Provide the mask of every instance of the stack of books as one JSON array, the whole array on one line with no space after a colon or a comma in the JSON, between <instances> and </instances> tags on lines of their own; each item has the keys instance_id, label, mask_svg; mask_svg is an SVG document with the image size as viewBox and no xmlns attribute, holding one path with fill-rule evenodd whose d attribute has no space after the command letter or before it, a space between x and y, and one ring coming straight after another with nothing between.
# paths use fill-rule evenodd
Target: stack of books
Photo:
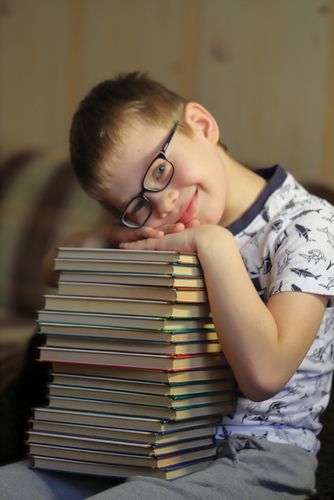
<instances>
[{"instance_id":1,"label":"stack of books","mask_svg":"<svg viewBox=\"0 0 334 500\"><path fill-rule=\"evenodd\" d=\"M222 415L233 412L235 404L235 382L220 347L211 317L202 271L196 256L177 252L75 248L60 248L54 269L60 272L58 294L45 296L45 308L38 313L39 332L46 337L40 350L40 361L52 362L51 379L48 388L48 406L35 408L28 435L29 452L36 468L118 477L145 475L168 479L173 479L204 468L215 458L216 450L214 441L215 429Z\"/></svg>"}]
</instances>

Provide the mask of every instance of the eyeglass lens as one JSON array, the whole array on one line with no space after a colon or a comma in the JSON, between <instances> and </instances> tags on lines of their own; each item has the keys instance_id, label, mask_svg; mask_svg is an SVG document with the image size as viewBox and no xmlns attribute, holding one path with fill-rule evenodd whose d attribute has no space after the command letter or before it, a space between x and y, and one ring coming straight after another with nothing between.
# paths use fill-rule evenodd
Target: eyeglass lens
<instances>
[{"instance_id":1,"label":"eyeglass lens","mask_svg":"<svg viewBox=\"0 0 334 500\"><path fill-rule=\"evenodd\" d=\"M173 167L170 162L163 157L154 160L150 166L143 180L143 190L150 192L158 192L164 190L171 180L173 173ZM141 197L137 197L132 200L123 215L123 222L129 226L134 227L140 226L146 222L152 211L152 205L149 200Z\"/></svg>"},{"instance_id":2,"label":"eyeglass lens","mask_svg":"<svg viewBox=\"0 0 334 500\"><path fill-rule=\"evenodd\" d=\"M129 227L137 228L144 224L149 217L152 211L152 206L149 201L141 197L136 197L131 201L122 217L123 222Z\"/></svg>"},{"instance_id":3,"label":"eyeglass lens","mask_svg":"<svg viewBox=\"0 0 334 500\"><path fill-rule=\"evenodd\" d=\"M173 174L173 167L169 161L162 157L154 160L150 166L143 180L143 188L148 191L160 191L164 189L168 184Z\"/></svg>"}]
</instances>

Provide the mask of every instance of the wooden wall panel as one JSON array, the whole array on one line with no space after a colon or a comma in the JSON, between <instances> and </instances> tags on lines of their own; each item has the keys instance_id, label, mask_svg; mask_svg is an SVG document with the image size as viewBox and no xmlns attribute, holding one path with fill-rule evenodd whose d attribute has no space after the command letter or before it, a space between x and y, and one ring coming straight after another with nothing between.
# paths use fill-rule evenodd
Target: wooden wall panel
<instances>
[{"instance_id":1,"label":"wooden wall panel","mask_svg":"<svg viewBox=\"0 0 334 500\"><path fill-rule=\"evenodd\" d=\"M183 44L182 22L183 18L184 3L174 0L167 2L160 0L99 0L98 5L90 0L85 0L80 2L76 2L78 13L81 11L80 17L81 27L79 27L81 40L80 54L81 68L81 80L79 84L79 93L85 93L93 85L106 78L110 78L117 73L138 70L149 71L152 76L166 83L173 88L178 88L182 74L183 68L182 53L179 49Z\"/></svg>"},{"instance_id":2,"label":"wooden wall panel","mask_svg":"<svg viewBox=\"0 0 334 500\"><path fill-rule=\"evenodd\" d=\"M328 57L333 35L330 18L333 14L334 2L311 0L281 0L277 2L265 0L238 0L230 1L211 0L209 10L202 4L202 18L203 35L200 45L198 93L204 102L216 115L221 126L222 137L236 157L251 165L267 165L280 162L300 179L315 180L324 172L323 161L323 148L325 100L333 99L334 87L327 84L328 65L333 66L334 62ZM327 154L332 164L331 181L334 185L334 155ZM334 107L328 111L327 126L334 112Z\"/></svg>"},{"instance_id":3,"label":"wooden wall panel","mask_svg":"<svg viewBox=\"0 0 334 500\"><path fill-rule=\"evenodd\" d=\"M328 10L325 9L325 13L330 17L330 28L328 38L327 49L326 84L323 96L324 120L321 127L322 133L322 138L323 154L321 163L320 172L318 175L314 175L315 180L324 180L328 179L328 183L334 188L334 1L332 1Z\"/></svg>"},{"instance_id":4,"label":"wooden wall panel","mask_svg":"<svg viewBox=\"0 0 334 500\"><path fill-rule=\"evenodd\" d=\"M32 146L47 147L51 144L61 147L66 139L64 128L64 106L67 102L66 67L68 20L67 10L69 3L65 0L50 1L36 0L11 0L3 3L0 19L0 151L10 151L17 147L28 147Z\"/></svg>"},{"instance_id":5,"label":"wooden wall panel","mask_svg":"<svg viewBox=\"0 0 334 500\"><path fill-rule=\"evenodd\" d=\"M121 72L138 69L145 71L191 99L201 101L216 116L222 131L222 139L240 161L259 166L280 162L302 180L325 181L334 186L334 0L198 0L0 0L0 155L21 147L38 147L67 152L67 138L71 117L78 102L94 83Z\"/></svg>"}]
</instances>

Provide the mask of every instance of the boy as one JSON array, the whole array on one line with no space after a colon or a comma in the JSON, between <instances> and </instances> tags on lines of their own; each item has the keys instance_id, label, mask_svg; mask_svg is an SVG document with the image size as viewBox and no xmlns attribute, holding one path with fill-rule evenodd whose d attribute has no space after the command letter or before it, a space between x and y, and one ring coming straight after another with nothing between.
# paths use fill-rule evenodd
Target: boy
<instances>
[{"instance_id":1,"label":"boy","mask_svg":"<svg viewBox=\"0 0 334 500\"><path fill-rule=\"evenodd\" d=\"M218 125L210 113L201 105L186 101L145 76L134 73L101 83L82 101L74 117L71 130L71 157L73 166L84 189L112 212L118 225L70 237L64 244L119 246L123 248L173 249L185 252L196 252L203 268L213 318L223 350L232 368L240 390L236 412L223 418L217 431L218 457L207 469L170 483L161 480L136 477L111 488L97 478L90 481L53 473L30 470L22 464L5 467L0 480L7 481L8 493L13 486L15 470L37 496L39 491L44 498L57 498L56 487L62 486L66 498L85 498L97 491L96 499L186 499L237 499L306 498L315 493L314 478L317 463L319 415L328 404L334 361L334 311L333 306L334 272L334 210L328 203L309 194L280 166L253 172L236 162L220 143ZM55 252L51 251L43 263L48 282L56 281L51 269Z\"/></svg>"}]
</instances>

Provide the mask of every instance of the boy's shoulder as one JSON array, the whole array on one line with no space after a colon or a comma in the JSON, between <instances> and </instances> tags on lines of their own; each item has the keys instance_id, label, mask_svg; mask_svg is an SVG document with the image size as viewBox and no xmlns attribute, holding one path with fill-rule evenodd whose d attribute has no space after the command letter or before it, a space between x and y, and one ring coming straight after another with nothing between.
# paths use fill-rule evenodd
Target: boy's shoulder
<instances>
[{"instance_id":1,"label":"boy's shoulder","mask_svg":"<svg viewBox=\"0 0 334 500\"><path fill-rule=\"evenodd\" d=\"M256 288L267 296L283 291L297 290L324 295L333 295L334 285L333 279L334 259L334 207L326 201L311 194L288 173L281 168L274 171L273 175L267 182L267 195L263 204L258 206L255 214L235 237L249 273L254 279Z\"/></svg>"},{"instance_id":2,"label":"boy's shoulder","mask_svg":"<svg viewBox=\"0 0 334 500\"><path fill-rule=\"evenodd\" d=\"M256 171L260 175L266 179L266 185L263 191L258 198L242 217L238 220L231 224L229 228L238 240L242 240L247 241L249 236L256 237L256 241L260 235L273 238L288 227L299 223L302 224L312 220L312 224L322 223L328 219L329 224L334 224L334 207L325 200L311 194L289 173L283 169L279 164L273 167Z\"/></svg>"},{"instance_id":3,"label":"boy's shoulder","mask_svg":"<svg viewBox=\"0 0 334 500\"><path fill-rule=\"evenodd\" d=\"M289 173L285 171L282 167L278 166L272 177L268 182L269 188L271 183L271 191L264 204L260 212L263 220L263 227L266 226L266 233L270 232L274 235L289 228L295 228L297 225L301 231L303 225L311 224L313 228L321 229L325 222L333 228L334 222L334 207L326 200L312 194L308 191Z\"/></svg>"},{"instance_id":4,"label":"boy's shoulder","mask_svg":"<svg viewBox=\"0 0 334 500\"><path fill-rule=\"evenodd\" d=\"M333 280L334 252L334 207L328 202L310 193L294 179L293 175L287 174L286 179L280 188L273 195L272 205L268 204L268 211L274 209L275 217L269 219L267 224L262 248L265 248L264 259L269 267L267 260L270 259L270 265L271 281L269 289L269 296L282 291L300 291L333 297L334 284Z\"/></svg>"}]
</instances>

